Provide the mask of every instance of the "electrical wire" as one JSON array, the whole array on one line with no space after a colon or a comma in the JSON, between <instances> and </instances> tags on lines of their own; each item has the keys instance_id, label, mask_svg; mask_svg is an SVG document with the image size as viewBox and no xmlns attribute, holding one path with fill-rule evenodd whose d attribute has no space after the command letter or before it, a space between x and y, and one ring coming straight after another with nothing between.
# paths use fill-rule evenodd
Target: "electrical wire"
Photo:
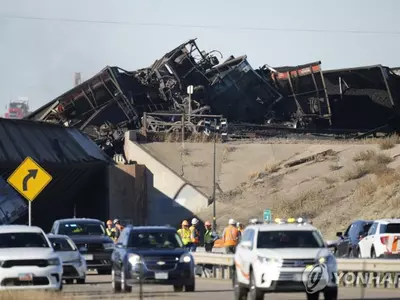
<instances>
[{"instance_id":1,"label":"electrical wire","mask_svg":"<svg viewBox=\"0 0 400 300\"><path fill-rule=\"evenodd\" d=\"M21 19L25 20L48 21L78 23L106 24L117 25L125 25L145 27L165 27L188 28L225 30L252 31L265 31L288 32L300 32L323 33L333 33L356 34L390 35L400 35L400 31L379 31L357 30L338 30L324 29L302 28L284 28L262 27L241 27L213 25L184 24L162 23L152 23L132 22L118 21L96 20L78 19L58 18L26 16L8 15L2 15L0 18L9 19Z\"/></svg>"}]
</instances>

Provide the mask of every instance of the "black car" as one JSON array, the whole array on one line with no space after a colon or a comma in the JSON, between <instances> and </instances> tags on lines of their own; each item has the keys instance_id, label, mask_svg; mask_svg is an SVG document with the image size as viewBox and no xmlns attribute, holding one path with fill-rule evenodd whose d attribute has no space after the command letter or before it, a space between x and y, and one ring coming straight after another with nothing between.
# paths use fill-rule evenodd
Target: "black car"
<instances>
[{"instance_id":1,"label":"black car","mask_svg":"<svg viewBox=\"0 0 400 300\"><path fill-rule=\"evenodd\" d=\"M341 258L351 258L358 257L358 244L360 240L366 236L369 229L373 223L373 221L367 220L356 220L351 223L348 227L344 233L338 231L336 235L339 239L336 245L336 257Z\"/></svg>"},{"instance_id":2,"label":"black car","mask_svg":"<svg viewBox=\"0 0 400 300\"><path fill-rule=\"evenodd\" d=\"M194 261L191 255L183 246L182 240L173 227L163 226L136 227L128 226L122 232L112 256L112 284L114 292L130 292L133 285L138 283L172 285L176 292L180 291L193 292L195 289Z\"/></svg>"},{"instance_id":3,"label":"black car","mask_svg":"<svg viewBox=\"0 0 400 300\"><path fill-rule=\"evenodd\" d=\"M87 264L87 269L96 269L99 274L111 274L111 255L114 248L114 241L106 235L104 224L102 221L96 219L76 218L71 219L66 219L56 220L53 225L51 232L53 234L67 235L71 238L85 259Z\"/></svg>"}]
</instances>

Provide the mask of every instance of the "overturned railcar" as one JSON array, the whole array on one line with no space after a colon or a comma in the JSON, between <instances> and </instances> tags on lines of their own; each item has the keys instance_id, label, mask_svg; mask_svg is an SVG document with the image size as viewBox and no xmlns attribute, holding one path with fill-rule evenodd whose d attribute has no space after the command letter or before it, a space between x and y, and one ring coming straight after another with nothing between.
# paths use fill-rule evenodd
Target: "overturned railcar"
<instances>
[{"instance_id":1,"label":"overturned railcar","mask_svg":"<svg viewBox=\"0 0 400 300\"><path fill-rule=\"evenodd\" d=\"M206 76L212 80L209 98L209 104L213 113L222 114L232 122L244 122L262 124L271 108L282 99L282 95L255 70L251 66L247 60L247 56L243 56L236 58L232 56L223 63L212 68L206 72Z\"/></svg>"},{"instance_id":2,"label":"overturned railcar","mask_svg":"<svg viewBox=\"0 0 400 300\"><path fill-rule=\"evenodd\" d=\"M268 123L292 122L293 127L300 127L304 128L311 127L325 127L330 125L331 121L331 113L329 99L325 85L324 78L321 68L321 62L313 62L311 63L295 66L274 67L264 66L259 70L268 81L283 95L284 99L275 105L269 113Z\"/></svg>"},{"instance_id":3,"label":"overturned railcar","mask_svg":"<svg viewBox=\"0 0 400 300\"><path fill-rule=\"evenodd\" d=\"M386 125L397 126L399 114L400 77L388 68L381 65L363 67L323 71L332 113L332 127L340 129L351 129L372 130Z\"/></svg>"}]
</instances>

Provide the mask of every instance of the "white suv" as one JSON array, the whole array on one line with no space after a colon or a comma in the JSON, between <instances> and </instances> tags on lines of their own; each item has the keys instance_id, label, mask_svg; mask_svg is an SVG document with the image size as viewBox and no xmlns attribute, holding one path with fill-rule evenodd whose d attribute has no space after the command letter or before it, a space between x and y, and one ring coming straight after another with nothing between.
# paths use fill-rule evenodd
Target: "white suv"
<instances>
[{"instance_id":1,"label":"white suv","mask_svg":"<svg viewBox=\"0 0 400 300\"><path fill-rule=\"evenodd\" d=\"M34 226L16 225L4 225L0 227L0 290L27 289L37 289L62 290L62 274L63 272L62 263L59 257L52 247L50 243L42 229Z\"/></svg>"},{"instance_id":2,"label":"white suv","mask_svg":"<svg viewBox=\"0 0 400 300\"><path fill-rule=\"evenodd\" d=\"M371 226L367 234L358 244L358 252L360 258L400 258L400 219L382 219L380 220L376 220Z\"/></svg>"},{"instance_id":3,"label":"white suv","mask_svg":"<svg viewBox=\"0 0 400 300\"><path fill-rule=\"evenodd\" d=\"M311 225L305 224L300 220L298 224L268 224L248 226L243 233L241 242L237 247L234 257L235 269L233 280L235 296L236 300L248 299L259 300L264 299L264 293L277 292L305 292L309 300L319 299L320 291L326 300L336 300L338 291L337 284L337 266L336 259L328 248L319 231Z\"/></svg>"}]
</instances>

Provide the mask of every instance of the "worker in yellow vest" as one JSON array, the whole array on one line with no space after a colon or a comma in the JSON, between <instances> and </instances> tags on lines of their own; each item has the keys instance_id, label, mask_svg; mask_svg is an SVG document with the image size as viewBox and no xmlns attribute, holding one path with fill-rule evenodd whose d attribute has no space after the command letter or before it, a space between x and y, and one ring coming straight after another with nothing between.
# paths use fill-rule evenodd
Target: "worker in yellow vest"
<instances>
[{"instance_id":1,"label":"worker in yellow vest","mask_svg":"<svg viewBox=\"0 0 400 300\"><path fill-rule=\"evenodd\" d=\"M213 247L215 242L218 238L218 235L213 231L211 227L211 223L208 221L206 221L204 225L205 225L204 242L204 247L206 252L212 252Z\"/></svg>"},{"instance_id":2,"label":"worker in yellow vest","mask_svg":"<svg viewBox=\"0 0 400 300\"><path fill-rule=\"evenodd\" d=\"M177 231L177 232L181 238L184 246L186 248L190 249L192 245L191 236L191 232L189 228L189 224L187 220L184 220L181 225L183 227Z\"/></svg>"},{"instance_id":3,"label":"worker in yellow vest","mask_svg":"<svg viewBox=\"0 0 400 300\"><path fill-rule=\"evenodd\" d=\"M192 222L192 226L189 228L191 232L191 237L192 245L190 250L191 252L195 252L200 242L200 236L197 226L199 222L199 220L195 218L193 218L191 224Z\"/></svg>"}]
</instances>

